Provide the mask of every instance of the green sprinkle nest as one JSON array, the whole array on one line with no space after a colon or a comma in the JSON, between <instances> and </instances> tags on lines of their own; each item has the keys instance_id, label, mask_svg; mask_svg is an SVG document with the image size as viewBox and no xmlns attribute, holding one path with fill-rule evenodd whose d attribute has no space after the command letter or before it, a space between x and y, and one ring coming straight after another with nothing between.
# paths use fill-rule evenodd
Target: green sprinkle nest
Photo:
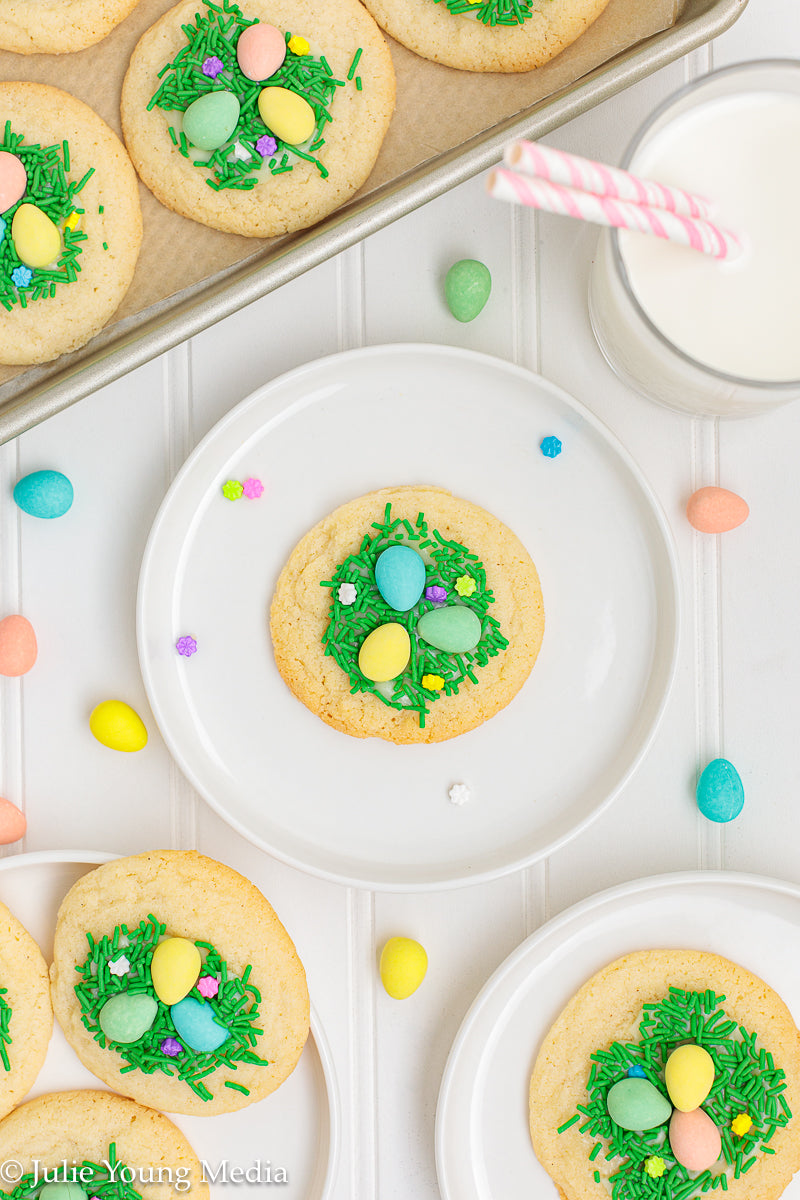
<instances>
[{"instance_id":1,"label":"green sprinkle nest","mask_svg":"<svg viewBox=\"0 0 800 1200\"><path fill-rule=\"evenodd\" d=\"M324 179L329 173L316 154L324 144L324 128L332 119L329 108L336 91L352 79L361 54L360 49L356 52L346 80L336 79L325 57L318 58L311 54L298 55L287 49L292 33L286 31L287 53L283 65L267 81L255 82L246 77L238 65L236 47L240 33L258 20L248 20L237 5L227 0L220 6L204 0L208 16L197 14L193 23L182 26L188 42L158 74L163 81L149 102L148 111L155 106L163 110L184 112L196 100L214 91L229 91L239 99L241 108L238 122L227 143L206 157L193 158L194 150L182 129L168 125L170 137L179 152L196 166L210 172L205 182L215 191L227 189L249 190L257 186L263 164L273 176L292 170L296 159L312 162ZM315 112L315 130L305 150L285 143L265 124L258 110L258 97L265 85L283 87L303 97ZM212 56L223 63L223 70L213 78L203 73L203 63ZM255 144L266 136L273 137L278 147L264 158ZM248 158L238 158L232 154L237 143L247 154ZM354 81L360 91L360 77Z\"/></svg>"},{"instance_id":2,"label":"green sprinkle nest","mask_svg":"<svg viewBox=\"0 0 800 1200\"><path fill-rule=\"evenodd\" d=\"M503 26L520 26L532 16L531 3L526 0L484 0L479 4L465 0L445 0L448 10L455 15L470 15L489 27ZM442 0L433 0L438 4Z\"/></svg>"},{"instance_id":3,"label":"green sprinkle nest","mask_svg":"<svg viewBox=\"0 0 800 1200\"><path fill-rule=\"evenodd\" d=\"M726 997L712 992L686 992L673 987L663 1001L644 1005L639 1043L613 1043L608 1049L594 1053L587 1085L588 1101L557 1132L580 1123L579 1130L595 1141L589 1157L593 1163L601 1153L606 1160L619 1159L617 1169L608 1177L613 1200L685 1200L713 1190L727 1191L729 1179L737 1179L753 1166L759 1154L775 1153L769 1144L776 1130L787 1125L792 1115L785 1098L786 1079L783 1070L775 1066L771 1053L756 1047L757 1036L727 1017L722 1004ZM722 1157L713 1168L692 1174L673 1157L665 1125L643 1132L632 1133L615 1124L608 1115L606 1097L611 1086L626 1077L629 1067L640 1066L648 1080L665 1096L664 1065L672 1050L688 1041L701 1045L714 1061L715 1077L710 1093L701 1106L721 1132ZM659 1178L652 1178L644 1171L644 1161L653 1155L663 1158L666 1172ZM731 1121L741 1112L748 1113L753 1123L748 1133L738 1136L731 1131Z\"/></svg>"},{"instance_id":4,"label":"green sprinkle nest","mask_svg":"<svg viewBox=\"0 0 800 1200\"><path fill-rule=\"evenodd\" d=\"M326 655L332 656L351 681L351 694L367 691L392 708L416 712L422 729L431 703L444 696L457 694L462 684L480 682L475 671L508 646L498 621L488 611L495 598L488 586L484 568L477 555L458 542L447 540L436 530L429 531L423 512L418 513L415 523L391 516L391 504L386 505L383 522L373 522L374 534L365 534L358 552L349 556L337 569L332 580L322 581L321 586L333 589L329 619L323 638ZM375 584L375 564L382 551L398 543L410 545L427 558L425 588L437 586L447 589L449 604L455 599L473 609L481 619L481 638L474 650L463 654L448 653L437 649L418 638L415 627L422 614L441 606L423 598L408 612L397 612L386 603ZM377 685L362 674L357 663L362 642L374 629L387 622L401 623L409 633L412 651L407 669L389 685ZM460 597L455 588L456 579L467 574L476 583L472 595ZM337 597L341 583L351 583L357 591L354 604L345 605ZM445 680L440 692L422 687L422 678L430 674Z\"/></svg>"},{"instance_id":5,"label":"green sprinkle nest","mask_svg":"<svg viewBox=\"0 0 800 1200\"><path fill-rule=\"evenodd\" d=\"M68 141L49 146L25 143L23 135L12 132L10 121L6 121L0 150L16 155L21 161L27 173L27 185L24 196L0 216L0 303L9 312L17 304L26 309L28 303L55 296L57 285L74 282L81 269L79 258L88 235L81 230L63 227L62 222L74 211L81 215L86 211L77 206L76 198L95 170L91 167L79 181L69 181L70 158ZM55 265L47 268L26 268L17 254L11 235L13 218L19 206L26 203L33 203L47 215L54 224L61 227L62 251ZM21 268L31 273L29 283L21 285L13 280L12 273Z\"/></svg>"},{"instance_id":6,"label":"green sprinkle nest","mask_svg":"<svg viewBox=\"0 0 800 1200\"><path fill-rule=\"evenodd\" d=\"M117 1160L116 1145L113 1141L109 1146L107 1161L100 1164L84 1160L78 1165L73 1159L66 1170L60 1162L56 1167L48 1168L42 1163L37 1164L37 1170L23 1175L7 1195L8 1200L28 1200L37 1195L45 1182L44 1173L48 1176L46 1182L75 1183L91 1197L95 1197L99 1200L141 1200L141 1194L131 1186L131 1180L135 1177L132 1169Z\"/></svg>"},{"instance_id":7,"label":"green sprinkle nest","mask_svg":"<svg viewBox=\"0 0 800 1200\"><path fill-rule=\"evenodd\" d=\"M7 988L0 988L0 1060L5 1071L10 1071L11 1067L8 1051L8 1047L13 1040L9 1029L12 1010L6 999Z\"/></svg>"},{"instance_id":8,"label":"green sprinkle nest","mask_svg":"<svg viewBox=\"0 0 800 1200\"><path fill-rule=\"evenodd\" d=\"M198 1001L210 1005L216 1019L229 1030L229 1038L216 1051L196 1052L185 1044L176 1032L168 1006L156 996L151 980L150 965L155 948L166 934L166 927L151 914L132 931L126 925L116 926L112 934L97 941L88 933L89 952L83 964L74 968L82 977L74 990L82 1011L83 1024L101 1046L115 1050L126 1062L120 1073L138 1069L150 1075L157 1071L179 1076L201 1099L210 1100L214 1096L202 1080L223 1065L234 1068L240 1063L268 1065L267 1060L258 1056L254 1049L263 1030L257 1027L261 997L259 990L249 980L251 968L247 967L240 979L229 974L226 963L210 942L195 942L204 958L201 975L214 975L220 983L217 997L205 998L195 987L187 994ZM121 992L145 993L157 1001L158 1011L150 1028L137 1042L120 1044L108 1040L99 1025L99 1012L107 1001ZM167 1056L160 1048L165 1037L181 1040L183 1051L178 1057ZM127 974L119 976L110 973L108 963L124 954L130 964ZM239 1084L225 1084L248 1095L248 1089Z\"/></svg>"}]
</instances>

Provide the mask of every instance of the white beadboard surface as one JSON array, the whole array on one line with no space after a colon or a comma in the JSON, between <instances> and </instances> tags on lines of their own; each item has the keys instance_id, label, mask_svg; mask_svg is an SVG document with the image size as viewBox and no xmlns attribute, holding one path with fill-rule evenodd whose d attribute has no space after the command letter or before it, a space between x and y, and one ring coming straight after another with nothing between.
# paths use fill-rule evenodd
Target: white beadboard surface
<instances>
[{"instance_id":1,"label":"white beadboard surface","mask_svg":"<svg viewBox=\"0 0 800 1200\"><path fill-rule=\"evenodd\" d=\"M0 792L26 810L27 838L3 853L78 848L133 853L160 846L191 847L225 860L254 880L276 906L306 965L313 1002L332 1048L342 1104L341 1158L328 1200L435 1200L434 1121L439 1085L450 1045L476 993L502 960L547 918L603 889L640 876L701 868L751 872L800 882L798 777L800 556L797 448L800 444L800 405L735 423L695 420L655 407L619 383L603 361L589 329L585 296L596 231L572 221L524 212L489 200L478 177L0 449L0 616L20 611L34 623L40 658L29 677L1 680ZM321 880L282 864L248 843L216 816L181 777L159 737L140 678L135 639L136 586L142 551L157 507L182 460L221 416L260 384L293 367L334 351L387 342L440 342L484 351L537 371L575 396L606 422L641 465L671 523L680 562L683 620L677 679L655 743L630 783L600 819L547 860L491 883L429 894L370 893ZM684 82L721 65L759 57L800 57L800 11L795 0L751 0L740 21L721 38L550 135L552 144L614 163L646 112ZM696 813L694 787L698 767L717 754L733 759L743 778L747 800L742 816L728 827L713 827ZM702 539L685 522L685 500L696 487L717 482L743 495L752 507L748 523L724 539ZM76 501L68 517L53 523L26 519L11 501L13 481L31 470L61 468L75 483ZM429 951L429 974L417 994L401 1004L384 994L376 969L380 947L393 933L416 937ZM493 272L492 300L474 324L456 324L442 302L442 278L448 266L460 257L479 257ZM128 700L147 723L151 741L141 754L119 755L100 746L89 733L87 715L96 702L113 696ZM519 746L520 774L531 768Z\"/></svg>"}]
</instances>

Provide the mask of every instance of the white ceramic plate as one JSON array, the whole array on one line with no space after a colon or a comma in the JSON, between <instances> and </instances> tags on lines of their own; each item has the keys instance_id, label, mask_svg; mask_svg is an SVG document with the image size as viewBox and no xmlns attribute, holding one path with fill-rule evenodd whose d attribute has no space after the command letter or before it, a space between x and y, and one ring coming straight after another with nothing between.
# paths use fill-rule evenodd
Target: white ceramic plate
<instances>
[{"instance_id":1,"label":"white ceramic plate","mask_svg":"<svg viewBox=\"0 0 800 1200\"><path fill-rule=\"evenodd\" d=\"M542 1039L572 994L597 970L625 953L648 948L688 948L714 952L740 963L774 987L800 1022L800 963L795 952L800 924L800 887L774 880L725 872L697 872L641 879L600 894L566 911L531 935L490 978L471 1007L454 1042L442 1080L436 1120L436 1158L442 1200L557 1200L558 1191L533 1154L528 1127L529 1078ZM800 1195L800 1175L783 1194L796 1200Z\"/></svg>"},{"instance_id":2,"label":"white ceramic plate","mask_svg":"<svg viewBox=\"0 0 800 1200\"><path fill-rule=\"evenodd\" d=\"M312 1008L311 1035L298 1064L289 1079L272 1095L238 1112L205 1118L171 1114L171 1119L184 1131L200 1160L207 1165L212 1196L241 1194L243 1183L230 1182L231 1168L258 1169L263 1183L282 1166L289 1180L278 1187L282 1200L326 1200L331 1191L338 1159L340 1116L334 1069L327 1043ZM95 866L115 856L91 851L61 851L18 855L0 860L0 898L36 939L48 963L52 960L52 945L58 907L73 882ZM28 1098L54 1091L89 1088L109 1090L81 1064L56 1023L45 1064ZM223 1182L222 1162L228 1162L228 1183Z\"/></svg>"},{"instance_id":3,"label":"white ceramic plate","mask_svg":"<svg viewBox=\"0 0 800 1200\"><path fill-rule=\"evenodd\" d=\"M545 854L588 823L623 786L650 742L672 680L678 625L676 571L670 536L657 504L632 460L603 425L566 393L531 373L487 356L437 346L387 346L355 351L318 361L263 386L219 423L186 462L157 515L145 553L139 586L138 639L142 672L155 718L179 766L212 806L240 832L285 861L337 881L396 890L449 886L502 874ZM375 488L410 483L437 483L493 511L523 539L541 574L547 625L542 651L530 679L508 709L473 732L439 745L403 747L354 739L330 729L292 697L275 668L266 618L278 574L300 536L338 505ZM261 500L229 502L220 491L225 480L258 476L267 488ZM473 799L461 808L448 802L448 789L456 782L467 782ZM549 433L561 438L564 450L556 460L542 456L538 443ZM175 640L184 633L196 637L199 650L190 660L176 654Z\"/></svg>"}]
</instances>

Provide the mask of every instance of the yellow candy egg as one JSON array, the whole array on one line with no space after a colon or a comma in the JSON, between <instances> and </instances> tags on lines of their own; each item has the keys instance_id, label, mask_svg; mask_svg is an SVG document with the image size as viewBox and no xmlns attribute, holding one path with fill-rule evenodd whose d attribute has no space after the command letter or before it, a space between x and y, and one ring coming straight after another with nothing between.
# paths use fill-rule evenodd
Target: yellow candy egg
<instances>
[{"instance_id":1,"label":"yellow candy egg","mask_svg":"<svg viewBox=\"0 0 800 1200\"><path fill-rule=\"evenodd\" d=\"M179 937L172 937L160 942L153 954L151 961L151 977L154 989L160 1000L167 1005L173 1005L185 998L197 982L202 966L200 951L192 941Z\"/></svg>"},{"instance_id":2,"label":"yellow candy egg","mask_svg":"<svg viewBox=\"0 0 800 1200\"><path fill-rule=\"evenodd\" d=\"M427 955L423 946L415 940L405 937L391 937L384 946L380 958L380 977L386 992L393 998L404 999L410 996L421 984L427 971Z\"/></svg>"},{"instance_id":3,"label":"yellow candy egg","mask_svg":"<svg viewBox=\"0 0 800 1200\"><path fill-rule=\"evenodd\" d=\"M267 87L261 90L258 100L259 112L265 124L276 137L288 145L298 145L308 140L314 132L316 121L314 110L304 98L282 87Z\"/></svg>"},{"instance_id":4,"label":"yellow candy egg","mask_svg":"<svg viewBox=\"0 0 800 1200\"><path fill-rule=\"evenodd\" d=\"M33 204L27 203L19 206L13 217L11 234L16 252L22 263L31 268L44 268L58 258L61 250L61 237L58 228L43 211Z\"/></svg>"},{"instance_id":5,"label":"yellow candy egg","mask_svg":"<svg viewBox=\"0 0 800 1200\"><path fill-rule=\"evenodd\" d=\"M138 714L125 702L117 700L108 700L97 705L90 715L90 729L95 738L104 745L112 749L127 752L134 752L140 750L146 745L148 738L147 730Z\"/></svg>"},{"instance_id":6,"label":"yellow candy egg","mask_svg":"<svg viewBox=\"0 0 800 1200\"><path fill-rule=\"evenodd\" d=\"M397 677L407 666L410 656L410 639L407 630L398 623L391 622L379 626L369 634L362 644L359 653L358 665L362 673L373 682L387 682Z\"/></svg>"},{"instance_id":7,"label":"yellow candy egg","mask_svg":"<svg viewBox=\"0 0 800 1200\"><path fill-rule=\"evenodd\" d=\"M705 1049L695 1044L687 1044L677 1048L668 1058L665 1068L665 1082L669 1096L675 1108L683 1112L688 1112L699 1107L706 1098L713 1084L715 1072L713 1060Z\"/></svg>"}]
</instances>

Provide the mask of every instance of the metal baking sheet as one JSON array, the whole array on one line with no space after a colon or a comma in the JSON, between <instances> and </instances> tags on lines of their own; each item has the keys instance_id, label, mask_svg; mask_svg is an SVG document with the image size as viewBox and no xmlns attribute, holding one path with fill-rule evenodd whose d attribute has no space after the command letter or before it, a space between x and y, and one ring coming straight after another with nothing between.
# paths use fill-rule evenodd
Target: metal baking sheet
<instances>
[{"instance_id":1,"label":"metal baking sheet","mask_svg":"<svg viewBox=\"0 0 800 1200\"><path fill-rule=\"evenodd\" d=\"M57 362L27 369L0 386L0 443L5 442L220 320L499 161L504 145L514 137L538 138L723 32L743 12L748 0L688 0L673 26L640 42L532 106L387 183L308 230L283 239L251 257L110 326L81 351Z\"/></svg>"}]
</instances>

